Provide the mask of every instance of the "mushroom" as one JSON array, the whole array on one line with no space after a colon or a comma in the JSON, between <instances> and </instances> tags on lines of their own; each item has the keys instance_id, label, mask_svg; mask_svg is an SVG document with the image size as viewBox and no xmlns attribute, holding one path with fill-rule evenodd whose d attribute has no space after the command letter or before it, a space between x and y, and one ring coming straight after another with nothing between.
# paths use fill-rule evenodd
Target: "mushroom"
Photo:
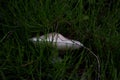
<instances>
[{"instance_id":1,"label":"mushroom","mask_svg":"<svg viewBox=\"0 0 120 80\"><path fill-rule=\"evenodd\" d=\"M84 46L83 45L83 44L78 41L69 39L64 37L64 36L58 33L54 32L52 33L48 33L50 34L43 35L39 37L34 37L29 40L35 43L38 42L43 42L44 41L50 43L52 43L52 47L53 46L57 47L58 50L62 50L73 49L78 49Z\"/></svg>"},{"instance_id":2,"label":"mushroom","mask_svg":"<svg viewBox=\"0 0 120 80\"><path fill-rule=\"evenodd\" d=\"M52 43L52 47L53 46L57 47L58 50L64 50L71 49L69 50L74 49L78 49L82 47L87 50L96 58L98 65L98 80L99 80L100 76L100 62L98 56L93 53L90 49L86 47L81 43L79 41L73 40L66 38L62 35L58 33L54 32L52 33L48 33L50 34L43 35L39 37L34 37L29 40L35 43L40 42L45 42L43 41L50 43ZM62 61L60 60L62 59L58 58L59 61ZM54 64L54 61L53 62Z\"/></svg>"}]
</instances>

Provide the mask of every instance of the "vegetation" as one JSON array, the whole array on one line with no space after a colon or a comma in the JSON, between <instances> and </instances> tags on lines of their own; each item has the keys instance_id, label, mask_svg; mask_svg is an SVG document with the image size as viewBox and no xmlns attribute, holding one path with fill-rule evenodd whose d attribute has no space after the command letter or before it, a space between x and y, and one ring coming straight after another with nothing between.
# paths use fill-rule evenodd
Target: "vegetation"
<instances>
[{"instance_id":1,"label":"vegetation","mask_svg":"<svg viewBox=\"0 0 120 80\"><path fill-rule=\"evenodd\" d=\"M35 45L28 41L29 38L51 32L58 32L67 37L71 39L74 39L79 41L89 48L99 57L101 68L100 76L100 80L120 80L120 63L119 59L120 55L120 23L119 25L120 18L119 14L120 14L120 0L1 0L0 3L0 80L99 80L97 74L98 74L97 67L97 62L95 58L91 55L84 49L77 50L73 51L72 50L68 51L59 51L55 48L54 48L49 45L41 44ZM58 60L58 56L62 56L62 60ZM59 55L59 53L64 53L64 55Z\"/></svg>"}]
</instances>

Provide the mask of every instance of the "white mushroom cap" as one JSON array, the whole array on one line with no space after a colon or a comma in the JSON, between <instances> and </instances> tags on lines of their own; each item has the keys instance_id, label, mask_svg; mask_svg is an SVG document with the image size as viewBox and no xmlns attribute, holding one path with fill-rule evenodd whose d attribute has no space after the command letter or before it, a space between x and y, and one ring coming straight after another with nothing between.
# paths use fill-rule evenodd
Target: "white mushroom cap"
<instances>
[{"instance_id":1,"label":"white mushroom cap","mask_svg":"<svg viewBox=\"0 0 120 80\"><path fill-rule=\"evenodd\" d=\"M83 47L83 43L82 45L79 41L73 40L68 39L61 35L62 34L56 33L48 33L50 34L43 35L39 37L34 37L29 40L33 41L34 43L38 42L42 42L43 41L52 43L53 46L56 46L59 50L72 49L80 49L78 48Z\"/></svg>"}]
</instances>

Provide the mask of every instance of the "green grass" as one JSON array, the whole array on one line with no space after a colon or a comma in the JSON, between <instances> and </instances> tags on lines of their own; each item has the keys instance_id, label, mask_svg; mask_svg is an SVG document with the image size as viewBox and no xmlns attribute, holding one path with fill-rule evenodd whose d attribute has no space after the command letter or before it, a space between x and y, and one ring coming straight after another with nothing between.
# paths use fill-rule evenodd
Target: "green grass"
<instances>
[{"instance_id":1,"label":"green grass","mask_svg":"<svg viewBox=\"0 0 120 80\"><path fill-rule=\"evenodd\" d=\"M86 46L90 48L99 58L101 67L100 80L120 80L120 63L119 59L120 55L120 30L119 24L120 18L119 13L120 15L120 1L118 0L114 1L100 0L99 1L93 0L40 0L8 0L10 1L1 0L0 3L0 80L97 80L97 62L95 58L87 51L83 49L72 51L65 51L62 53L67 53L63 57L62 62L58 60L59 61L52 60L58 57L60 52L55 48L54 48L49 45L43 45L41 44L35 45L27 40L33 36L40 35L51 32L58 32L67 37L71 39L77 40L81 42ZM12 31L12 35L8 34L8 37L4 38L8 32Z\"/></svg>"}]
</instances>

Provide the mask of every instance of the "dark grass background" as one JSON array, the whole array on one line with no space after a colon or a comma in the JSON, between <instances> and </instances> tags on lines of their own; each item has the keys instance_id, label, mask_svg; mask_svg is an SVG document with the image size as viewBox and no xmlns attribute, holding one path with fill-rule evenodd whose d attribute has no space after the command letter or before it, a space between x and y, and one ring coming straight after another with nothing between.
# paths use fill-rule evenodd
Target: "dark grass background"
<instances>
[{"instance_id":1,"label":"dark grass background","mask_svg":"<svg viewBox=\"0 0 120 80\"><path fill-rule=\"evenodd\" d=\"M101 68L101 75L100 80L120 80L120 69L119 71L120 63L119 59L120 55L120 22L120 0L85 0L87 1L81 0L7 0L1 0L0 3L0 60L0 80L57 80L97 80L97 64L96 60L92 55L88 54L89 52L85 50L81 50L62 52L67 54L63 56L63 62L56 62L55 64L51 63L51 60L59 55L57 50L48 45L39 45L37 46L28 41L28 39L34 36L40 35L51 32L58 32L68 38L77 40L81 42L86 46L90 48L95 54L99 56L100 60ZM8 32L12 32L4 39L3 38Z\"/></svg>"}]
</instances>

